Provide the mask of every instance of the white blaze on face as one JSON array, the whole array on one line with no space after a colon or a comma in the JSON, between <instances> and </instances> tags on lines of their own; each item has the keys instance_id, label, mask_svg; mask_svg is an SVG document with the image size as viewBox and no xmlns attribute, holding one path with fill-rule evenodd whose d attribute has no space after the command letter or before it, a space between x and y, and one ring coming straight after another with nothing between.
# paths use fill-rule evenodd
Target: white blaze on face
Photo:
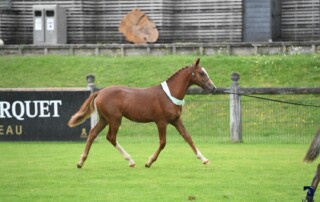
<instances>
[{"instance_id":1,"label":"white blaze on face","mask_svg":"<svg viewBox=\"0 0 320 202\"><path fill-rule=\"evenodd\" d=\"M211 80L207 72L203 66L202 68L201 68L204 73L205 71L205 73L209 79L212 85L216 88L216 86L214 84Z\"/></svg>"}]
</instances>

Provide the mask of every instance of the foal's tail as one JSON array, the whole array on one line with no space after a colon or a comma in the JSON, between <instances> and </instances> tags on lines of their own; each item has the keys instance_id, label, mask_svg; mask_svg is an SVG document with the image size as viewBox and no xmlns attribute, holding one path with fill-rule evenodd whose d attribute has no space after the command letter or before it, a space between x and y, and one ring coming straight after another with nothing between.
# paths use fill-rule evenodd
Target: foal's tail
<instances>
[{"instance_id":1,"label":"foal's tail","mask_svg":"<svg viewBox=\"0 0 320 202\"><path fill-rule=\"evenodd\" d=\"M310 146L305 157L304 156L304 161L307 162L312 162L319 156L320 150L320 129L319 129Z\"/></svg>"},{"instance_id":2,"label":"foal's tail","mask_svg":"<svg viewBox=\"0 0 320 202\"><path fill-rule=\"evenodd\" d=\"M95 106L94 101L95 97L98 95L99 91L90 95L85 101L81 107L71 118L68 123L69 128L70 127L74 127L82 123L88 118L89 118L90 114L95 110Z\"/></svg>"}]
</instances>

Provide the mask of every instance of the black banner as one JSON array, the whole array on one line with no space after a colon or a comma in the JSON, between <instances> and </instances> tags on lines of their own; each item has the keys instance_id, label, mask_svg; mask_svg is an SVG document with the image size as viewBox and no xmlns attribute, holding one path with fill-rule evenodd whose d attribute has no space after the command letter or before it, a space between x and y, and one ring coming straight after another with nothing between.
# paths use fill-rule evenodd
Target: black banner
<instances>
[{"instance_id":1,"label":"black banner","mask_svg":"<svg viewBox=\"0 0 320 202\"><path fill-rule=\"evenodd\" d=\"M65 91L0 91L0 141L77 141L86 139L90 129L90 119L87 120L82 124L74 128L67 127L67 123L71 116L76 113L82 104L88 97L90 95L90 91Z\"/></svg>"}]
</instances>

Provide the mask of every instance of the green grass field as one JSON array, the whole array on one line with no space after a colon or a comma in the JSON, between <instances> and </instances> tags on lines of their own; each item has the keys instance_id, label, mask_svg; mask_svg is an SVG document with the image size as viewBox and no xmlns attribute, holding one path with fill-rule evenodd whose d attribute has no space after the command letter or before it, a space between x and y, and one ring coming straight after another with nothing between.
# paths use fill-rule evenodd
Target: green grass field
<instances>
[{"instance_id":1,"label":"green grass field","mask_svg":"<svg viewBox=\"0 0 320 202\"><path fill-rule=\"evenodd\" d=\"M0 201L126 201L157 201L161 202L168 201L189 201L189 197L194 198L198 201L233 201L237 202L252 201L268 202L273 201L300 201L306 195L302 188L310 183L316 166L303 163L302 159L308 145L266 144L198 144L202 152L212 163L208 166L202 165L200 161L196 159L188 145L179 143L168 143L155 164L150 168L144 168L144 164L147 159L155 150L158 145L154 143L128 143L122 144L136 161L136 168L129 168L126 161L122 157L117 150L104 140L100 140L94 143L89 157L82 169L77 169L76 165L85 143L59 143L55 142L13 143L0 143L1 162L0 167ZM316 193L315 201L320 199Z\"/></svg>"},{"instance_id":2,"label":"green grass field","mask_svg":"<svg viewBox=\"0 0 320 202\"><path fill-rule=\"evenodd\" d=\"M206 96L187 96L187 102L182 117L188 130L191 134L200 150L213 164L204 166L197 160L189 147L171 126L168 130L168 143L158 160L150 169L144 168L144 163L158 146L155 125L136 125L124 121L119 133L119 141L135 160L137 165L135 169L130 169L117 150L108 143L101 134L93 146L88 160L82 169L77 169L76 165L83 150L85 143L47 142L0 142L0 201L157 201L209 201L301 201L306 194L302 189L304 185L309 185L317 164L304 164L302 160L310 141L319 125L319 109L310 109L302 112L292 107L273 105L267 107L269 111L265 111L262 105L252 104L249 99L243 99L246 107L242 110L245 116L243 128L244 144L229 144L228 97L224 95ZM157 85L183 66L190 64L199 56L130 57L46 56L0 56L0 71L4 78L0 80L0 88L35 87L86 87L86 74L94 74L96 78L96 86L101 87L119 84L138 87ZM320 55L294 55L290 56L253 56L247 57L225 56L201 56L201 64L205 66L217 87L227 87L231 85L230 74L235 71L241 74L240 84L244 87L320 87ZM319 95L314 96L278 96L279 99L291 99L298 101L319 100ZM308 142L295 139L293 144L283 144L286 138L300 137L301 132L306 132ZM316 193L315 201L320 200L320 194ZM262 140L271 139L268 145ZM284 130L284 137L278 134Z\"/></svg>"},{"instance_id":3,"label":"green grass field","mask_svg":"<svg viewBox=\"0 0 320 202\"><path fill-rule=\"evenodd\" d=\"M48 56L4 56L0 57L0 70L4 77L0 82L0 87L77 87L86 86L86 82L85 78L87 74L94 74L96 77L96 84L100 87L112 85L125 85L137 87L144 87L159 84L179 69L194 62L199 56L167 56L157 57L153 56L129 57L104 57L82 56L60 56L50 55ZM320 55L296 55L288 56L250 56L246 57L232 56L201 56L201 65L205 67L217 87L229 87L231 84L230 76L232 72L239 72L241 76L240 81L241 86L246 87L274 87L278 86L293 87L313 87L320 86L320 81L318 75L320 75Z\"/></svg>"}]
</instances>

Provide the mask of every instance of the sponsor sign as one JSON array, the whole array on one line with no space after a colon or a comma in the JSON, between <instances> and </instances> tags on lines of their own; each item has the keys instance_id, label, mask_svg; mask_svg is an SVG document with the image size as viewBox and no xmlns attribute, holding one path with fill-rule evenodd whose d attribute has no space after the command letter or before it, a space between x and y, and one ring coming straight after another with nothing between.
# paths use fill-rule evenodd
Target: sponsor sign
<instances>
[{"instance_id":1,"label":"sponsor sign","mask_svg":"<svg viewBox=\"0 0 320 202\"><path fill-rule=\"evenodd\" d=\"M41 29L42 31L42 19L40 18L35 18L34 24L35 22L34 26L34 30L40 31Z\"/></svg>"},{"instance_id":2,"label":"sponsor sign","mask_svg":"<svg viewBox=\"0 0 320 202\"><path fill-rule=\"evenodd\" d=\"M90 119L87 120L82 124L74 128L70 128L67 123L70 118L80 107L84 101L90 95L90 91L65 91L0 91L0 141L76 141L86 139L90 129Z\"/></svg>"},{"instance_id":3,"label":"sponsor sign","mask_svg":"<svg viewBox=\"0 0 320 202\"><path fill-rule=\"evenodd\" d=\"M47 30L53 31L54 29L54 18L47 18Z\"/></svg>"}]
</instances>

